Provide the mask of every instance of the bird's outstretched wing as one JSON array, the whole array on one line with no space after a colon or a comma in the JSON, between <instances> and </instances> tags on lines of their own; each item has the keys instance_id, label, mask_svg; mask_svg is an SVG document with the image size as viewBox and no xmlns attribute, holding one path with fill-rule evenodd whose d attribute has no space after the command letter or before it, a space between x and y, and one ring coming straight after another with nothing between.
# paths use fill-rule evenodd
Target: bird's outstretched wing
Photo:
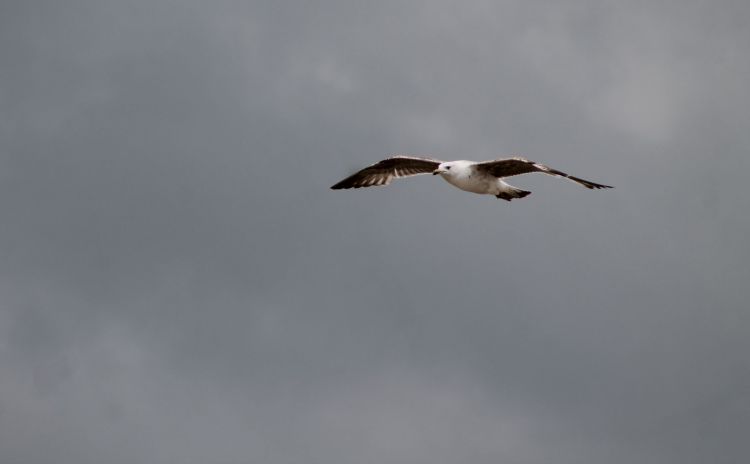
<instances>
[{"instance_id":1,"label":"bird's outstretched wing","mask_svg":"<svg viewBox=\"0 0 750 464\"><path fill-rule=\"evenodd\" d=\"M332 186L331 189L345 189L388 185L393 178L398 178L430 173L437 169L441 161L432 159L407 156L394 156L378 162L361 170Z\"/></svg>"},{"instance_id":2,"label":"bird's outstretched wing","mask_svg":"<svg viewBox=\"0 0 750 464\"><path fill-rule=\"evenodd\" d=\"M527 173L538 172L569 179L590 189L613 188L610 186L596 183L572 176L565 173L542 164L538 163L519 157L487 161L475 164L474 167L481 172L488 173L499 178L514 176Z\"/></svg>"}]
</instances>

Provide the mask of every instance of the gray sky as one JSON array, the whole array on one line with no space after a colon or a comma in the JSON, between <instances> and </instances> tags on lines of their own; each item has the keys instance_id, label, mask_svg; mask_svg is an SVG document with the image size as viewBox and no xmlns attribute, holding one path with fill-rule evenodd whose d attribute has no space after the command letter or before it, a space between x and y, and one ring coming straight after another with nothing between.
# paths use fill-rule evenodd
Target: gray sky
<instances>
[{"instance_id":1,"label":"gray sky","mask_svg":"<svg viewBox=\"0 0 750 464\"><path fill-rule=\"evenodd\" d=\"M750 290L750 206L747 185L750 139L750 4L744 1L413 1L409 2L289 1L70 0L2 2L0 11L0 462L6 464L259 463L746 463L750 458ZM329 185L390 153L425 154L444 159L488 159L518 154L617 189L593 192L548 176L525 176L512 182L535 193L514 203L463 193L431 175L395 183L386 189L334 192Z\"/></svg>"}]
</instances>

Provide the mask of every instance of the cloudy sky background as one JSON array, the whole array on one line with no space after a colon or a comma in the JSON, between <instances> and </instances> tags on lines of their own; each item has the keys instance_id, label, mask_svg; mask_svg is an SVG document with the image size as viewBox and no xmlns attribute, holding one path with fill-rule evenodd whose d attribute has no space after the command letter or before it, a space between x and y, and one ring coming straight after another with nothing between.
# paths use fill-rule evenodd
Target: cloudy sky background
<instances>
[{"instance_id":1,"label":"cloudy sky background","mask_svg":"<svg viewBox=\"0 0 750 464\"><path fill-rule=\"evenodd\" d=\"M309 1L80 0L10 1L0 4L0 462L9 464L254 463L746 463L750 457L750 289L750 204L746 177L750 166L750 5L745 1ZM443 159L489 159L517 153L616 189L596 192L541 174L513 180L534 194L512 203L460 192L439 179L425 176L366 191L330 191L329 185L390 153L428 154Z\"/></svg>"}]
</instances>

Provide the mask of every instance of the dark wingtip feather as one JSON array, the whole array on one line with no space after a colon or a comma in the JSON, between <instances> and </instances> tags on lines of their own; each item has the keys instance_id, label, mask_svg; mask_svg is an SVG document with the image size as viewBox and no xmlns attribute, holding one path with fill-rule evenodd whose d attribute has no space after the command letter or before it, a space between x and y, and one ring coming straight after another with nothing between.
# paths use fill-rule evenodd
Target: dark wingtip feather
<instances>
[{"instance_id":1,"label":"dark wingtip feather","mask_svg":"<svg viewBox=\"0 0 750 464\"><path fill-rule=\"evenodd\" d=\"M614 187L608 185L600 184L589 181L576 177L572 176L568 176L568 178L579 183L587 188L591 189L595 189L614 188Z\"/></svg>"},{"instance_id":2,"label":"dark wingtip feather","mask_svg":"<svg viewBox=\"0 0 750 464\"><path fill-rule=\"evenodd\" d=\"M592 187L588 187L594 189L610 189L615 187L607 185L601 184L593 184L592 182Z\"/></svg>"},{"instance_id":3,"label":"dark wingtip feather","mask_svg":"<svg viewBox=\"0 0 750 464\"><path fill-rule=\"evenodd\" d=\"M361 185L354 183L356 174L346 178L342 180L330 187L333 190L357 188L361 187Z\"/></svg>"}]
</instances>

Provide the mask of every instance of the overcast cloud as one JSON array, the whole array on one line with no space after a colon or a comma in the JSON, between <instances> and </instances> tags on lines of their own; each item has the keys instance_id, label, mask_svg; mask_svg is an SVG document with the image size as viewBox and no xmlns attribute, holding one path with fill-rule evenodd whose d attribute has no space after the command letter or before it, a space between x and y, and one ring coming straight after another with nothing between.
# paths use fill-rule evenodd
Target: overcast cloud
<instances>
[{"instance_id":1,"label":"overcast cloud","mask_svg":"<svg viewBox=\"0 0 750 464\"><path fill-rule=\"evenodd\" d=\"M750 204L746 178L750 165L750 5L745 1L317 1L73 0L65 1L8 1L0 4L0 462L5 464L260 463L750 463L750 245ZM328 186L390 153L424 154L443 159L487 159L519 154L616 189L593 192L545 175L513 179L533 195L512 203L461 192L431 175L395 183L387 188L333 192Z\"/></svg>"}]
</instances>

